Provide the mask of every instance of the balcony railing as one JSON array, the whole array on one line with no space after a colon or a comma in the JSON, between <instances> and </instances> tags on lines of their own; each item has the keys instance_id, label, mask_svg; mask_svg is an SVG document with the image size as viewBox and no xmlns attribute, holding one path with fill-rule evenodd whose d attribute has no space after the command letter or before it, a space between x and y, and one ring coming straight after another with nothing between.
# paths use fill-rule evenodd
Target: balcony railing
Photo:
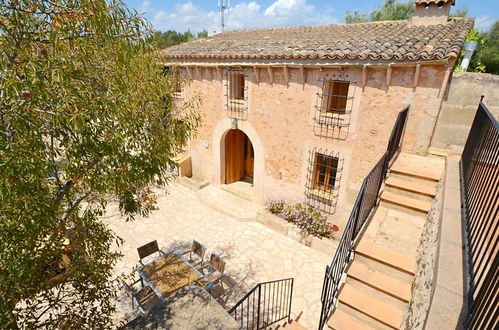
<instances>
[{"instance_id":1,"label":"balcony railing","mask_svg":"<svg viewBox=\"0 0 499 330\"><path fill-rule=\"evenodd\" d=\"M467 263L469 275L468 292L468 309L467 329L492 329L498 327L499 303L499 164L499 125L497 121L488 110L486 106L481 102L476 113L460 162L462 211L466 237Z\"/></svg>"}]
</instances>

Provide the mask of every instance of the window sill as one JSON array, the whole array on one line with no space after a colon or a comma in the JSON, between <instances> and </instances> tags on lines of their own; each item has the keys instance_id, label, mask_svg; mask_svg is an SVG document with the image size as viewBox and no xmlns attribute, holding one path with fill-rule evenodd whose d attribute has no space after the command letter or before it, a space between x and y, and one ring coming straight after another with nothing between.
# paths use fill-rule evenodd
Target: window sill
<instances>
[{"instance_id":1,"label":"window sill","mask_svg":"<svg viewBox=\"0 0 499 330\"><path fill-rule=\"evenodd\" d=\"M329 204L333 204L333 203L336 199L336 197L334 193L315 188L316 189L311 189L309 192L309 197L317 200L324 203Z\"/></svg>"}]
</instances>

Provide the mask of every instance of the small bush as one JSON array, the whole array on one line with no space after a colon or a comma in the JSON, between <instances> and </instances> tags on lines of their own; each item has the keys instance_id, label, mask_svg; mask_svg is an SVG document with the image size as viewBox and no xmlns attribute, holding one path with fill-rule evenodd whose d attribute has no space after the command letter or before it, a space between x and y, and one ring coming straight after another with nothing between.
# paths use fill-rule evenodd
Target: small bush
<instances>
[{"instance_id":1,"label":"small bush","mask_svg":"<svg viewBox=\"0 0 499 330\"><path fill-rule=\"evenodd\" d=\"M279 216L287 221L296 225L303 232L310 235L321 238L328 238L333 236L333 225L327 219L327 218L319 209L308 203L299 203L292 205L287 205L283 200L269 200L267 203L267 209L272 213Z\"/></svg>"}]
</instances>

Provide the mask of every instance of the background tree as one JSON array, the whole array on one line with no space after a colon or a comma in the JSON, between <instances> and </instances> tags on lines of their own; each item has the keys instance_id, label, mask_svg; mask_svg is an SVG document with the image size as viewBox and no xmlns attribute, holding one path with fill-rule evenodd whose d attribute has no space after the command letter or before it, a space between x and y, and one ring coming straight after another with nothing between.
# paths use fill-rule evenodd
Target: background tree
<instances>
[{"instance_id":1,"label":"background tree","mask_svg":"<svg viewBox=\"0 0 499 330\"><path fill-rule=\"evenodd\" d=\"M415 10L415 6L413 1L404 2L400 2L393 0L385 0L384 5L373 10L370 14L370 20L373 21L398 20L403 20L411 18Z\"/></svg>"},{"instance_id":2,"label":"background tree","mask_svg":"<svg viewBox=\"0 0 499 330\"><path fill-rule=\"evenodd\" d=\"M495 74L499 74L499 20L496 20L493 24L490 30L484 34L484 40L477 54L477 58L485 67L485 72L487 72Z\"/></svg>"},{"instance_id":3,"label":"background tree","mask_svg":"<svg viewBox=\"0 0 499 330\"><path fill-rule=\"evenodd\" d=\"M138 215L147 215L154 207L155 198L150 185L166 185L169 181L174 156L183 150L184 145L200 121L193 108L199 100L195 99L171 108L171 92L177 81L170 75L164 75L158 64L162 59L149 43L152 34L147 23L117 0L47 0L31 1L9 0L0 3L0 328L104 328L110 325L114 304L113 267L119 255L112 248L120 240L101 220L109 200L115 200L127 221Z\"/></svg>"},{"instance_id":4,"label":"background tree","mask_svg":"<svg viewBox=\"0 0 499 330\"><path fill-rule=\"evenodd\" d=\"M349 24L352 23L359 23L368 22L369 20L368 16L367 15L362 13L358 10L353 10L355 11L347 11L347 13L345 17L345 23Z\"/></svg>"},{"instance_id":5,"label":"background tree","mask_svg":"<svg viewBox=\"0 0 499 330\"><path fill-rule=\"evenodd\" d=\"M413 1L407 1L385 0L384 5L374 9L368 14L363 13L358 10L348 11L345 17L345 23L359 23L371 21L400 20L410 19L414 15L415 6ZM465 8L457 8L452 16L459 17L463 17L467 16L468 10Z\"/></svg>"},{"instance_id":6,"label":"background tree","mask_svg":"<svg viewBox=\"0 0 499 330\"><path fill-rule=\"evenodd\" d=\"M398 20L402 20L411 18L414 12L415 7L412 1L405 2L401 2L394 0L385 0L384 5L380 7L374 9L368 14L364 14L357 10L352 11L354 12L347 11L347 15L345 17L345 23L358 23L370 21Z\"/></svg>"},{"instance_id":7,"label":"background tree","mask_svg":"<svg viewBox=\"0 0 499 330\"><path fill-rule=\"evenodd\" d=\"M192 34L189 30L182 33L172 30L168 30L170 31L162 32L158 31L154 32L154 37L159 47L167 47L183 43L190 41L204 38L208 37L208 32L205 30L198 32L196 36Z\"/></svg>"}]
</instances>

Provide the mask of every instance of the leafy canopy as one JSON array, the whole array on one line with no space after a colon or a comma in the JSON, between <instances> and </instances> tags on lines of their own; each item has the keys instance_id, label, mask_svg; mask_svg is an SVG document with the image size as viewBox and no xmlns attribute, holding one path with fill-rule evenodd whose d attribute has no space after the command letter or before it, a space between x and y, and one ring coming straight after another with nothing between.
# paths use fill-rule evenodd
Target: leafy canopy
<instances>
[{"instance_id":1,"label":"leafy canopy","mask_svg":"<svg viewBox=\"0 0 499 330\"><path fill-rule=\"evenodd\" d=\"M485 67L485 72L487 72L495 74L499 74L499 20L496 20L493 24L490 30L484 34L484 41L477 55L478 59Z\"/></svg>"},{"instance_id":2,"label":"leafy canopy","mask_svg":"<svg viewBox=\"0 0 499 330\"><path fill-rule=\"evenodd\" d=\"M182 33L176 31L168 30L170 31L162 32L158 31L154 32L154 37L159 47L167 47L187 42L204 38L208 37L208 32L205 30L198 32L196 36L189 31L189 30Z\"/></svg>"},{"instance_id":3,"label":"leafy canopy","mask_svg":"<svg viewBox=\"0 0 499 330\"><path fill-rule=\"evenodd\" d=\"M149 187L153 184L164 185L170 181L170 171L175 165L172 159L183 150L184 145L199 124L199 116L193 111L197 98L171 107L171 93L179 82L171 75L165 75L158 63L162 60L150 42L152 34L149 24L118 0L40 0L36 1L2 0L0 6L0 328L103 328L109 326L114 306L113 266L120 255L112 251L119 238L101 221L109 199L116 201L127 219L132 220L137 215L147 215L154 207L154 195Z\"/></svg>"},{"instance_id":4,"label":"leafy canopy","mask_svg":"<svg viewBox=\"0 0 499 330\"><path fill-rule=\"evenodd\" d=\"M413 1L404 2L400 2L393 0L386 0L383 6L374 9L368 14L364 14L357 10L351 11L353 12L347 11L345 18L345 23L359 23L371 21L398 20L402 20L411 18L414 12L415 7Z\"/></svg>"}]
</instances>

